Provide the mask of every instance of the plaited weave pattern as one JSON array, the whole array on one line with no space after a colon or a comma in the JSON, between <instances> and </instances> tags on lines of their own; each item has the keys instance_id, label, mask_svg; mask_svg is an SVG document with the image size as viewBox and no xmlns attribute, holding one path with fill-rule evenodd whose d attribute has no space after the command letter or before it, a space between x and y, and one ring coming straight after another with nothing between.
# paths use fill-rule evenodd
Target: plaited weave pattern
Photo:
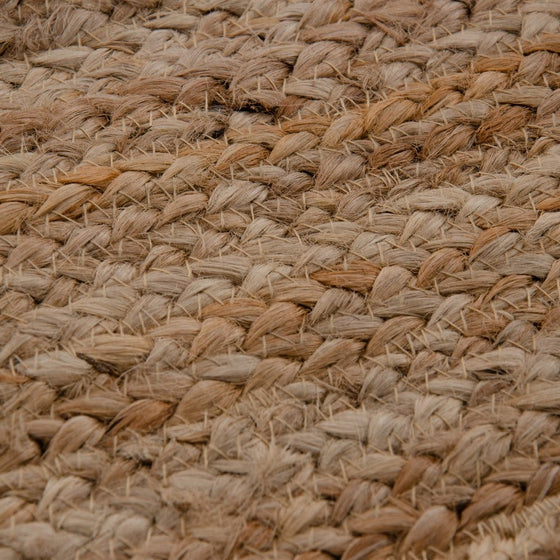
<instances>
[{"instance_id":1,"label":"plaited weave pattern","mask_svg":"<svg viewBox=\"0 0 560 560\"><path fill-rule=\"evenodd\" d=\"M0 0L0 560L234 560L547 559L560 558L560 18L559 0L67 0Z\"/></svg>"}]
</instances>

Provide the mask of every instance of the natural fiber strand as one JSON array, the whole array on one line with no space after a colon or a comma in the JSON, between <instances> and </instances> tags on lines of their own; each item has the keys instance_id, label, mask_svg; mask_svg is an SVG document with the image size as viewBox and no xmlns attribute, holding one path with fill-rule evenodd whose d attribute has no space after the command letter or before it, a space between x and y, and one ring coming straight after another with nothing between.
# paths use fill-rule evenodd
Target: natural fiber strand
<instances>
[{"instance_id":1,"label":"natural fiber strand","mask_svg":"<svg viewBox=\"0 0 560 560\"><path fill-rule=\"evenodd\" d=\"M554 0L69 0L0 0L0 560L160 560L328 560L437 559L546 560L560 557L560 59L560 2Z\"/></svg>"}]
</instances>

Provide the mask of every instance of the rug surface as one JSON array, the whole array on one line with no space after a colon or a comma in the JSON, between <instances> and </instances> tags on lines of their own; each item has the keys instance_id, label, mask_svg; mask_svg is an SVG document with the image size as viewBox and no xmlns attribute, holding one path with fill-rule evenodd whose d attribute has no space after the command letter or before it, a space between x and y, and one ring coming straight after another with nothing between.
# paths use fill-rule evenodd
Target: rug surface
<instances>
[{"instance_id":1,"label":"rug surface","mask_svg":"<svg viewBox=\"0 0 560 560\"><path fill-rule=\"evenodd\" d=\"M560 3L556 0L137 0L0 0L0 559L345 560L420 558L543 560L560 557L560 105Z\"/></svg>"}]
</instances>

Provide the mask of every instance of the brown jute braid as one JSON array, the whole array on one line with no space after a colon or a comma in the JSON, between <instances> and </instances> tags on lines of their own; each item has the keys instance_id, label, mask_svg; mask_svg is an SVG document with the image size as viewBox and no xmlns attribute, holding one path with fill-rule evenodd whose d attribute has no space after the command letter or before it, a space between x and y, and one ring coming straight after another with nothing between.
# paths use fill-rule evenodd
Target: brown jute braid
<instances>
[{"instance_id":1,"label":"brown jute braid","mask_svg":"<svg viewBox=\"0 0 560 560\"><path fill-rule=\"evenodd\" d=\"M0 0L0 560L399 560L554 560L560 555L560 1L551 0Z\"/></svg>"}]
</instances>

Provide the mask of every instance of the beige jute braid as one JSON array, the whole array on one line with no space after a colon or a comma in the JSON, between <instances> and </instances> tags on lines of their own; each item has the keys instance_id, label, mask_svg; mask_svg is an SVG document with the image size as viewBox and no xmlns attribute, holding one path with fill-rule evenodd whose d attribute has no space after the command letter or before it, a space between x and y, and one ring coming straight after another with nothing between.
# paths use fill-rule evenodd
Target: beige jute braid
<instances>
[{"instance_id":1,"label":"beige jute braid","mask_svg":"<svg viewBox=\"0 0 560 560\"><path fill-rule=\"evenodd\" d=\"M444 560L548 560L560 558L560 90L560 0L0 0L0 560Z\"/></svg>"}]
</instances>

